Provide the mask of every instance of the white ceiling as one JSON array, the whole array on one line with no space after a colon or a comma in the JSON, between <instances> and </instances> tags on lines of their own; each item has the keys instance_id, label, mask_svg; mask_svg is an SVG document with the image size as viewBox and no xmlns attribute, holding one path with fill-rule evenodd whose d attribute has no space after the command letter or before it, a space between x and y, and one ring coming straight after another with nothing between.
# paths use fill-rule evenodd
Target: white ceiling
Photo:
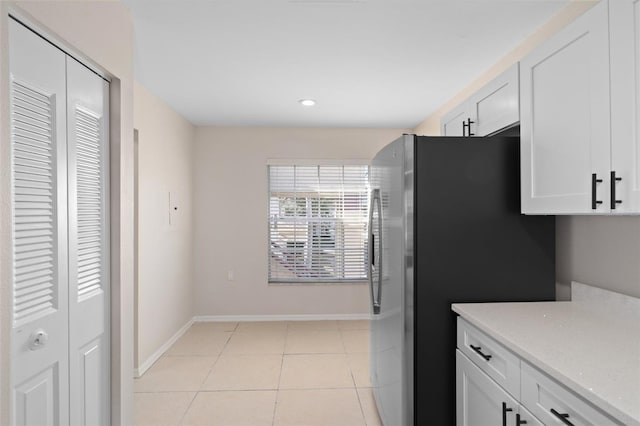
<instances>
[{"instance_id":1,"label":"white ceiling","mask_svg":"<svg viewBox=\"0 0 640 426\"><path fill-rule=\"evenodd\" d=\"M196 125L245 126L385 127L413 128L560 10L568 0L198 0L122 0L132 9L135 27L136 79ZM302 107L297 100L310 97L318 102L315 107Z\"/></svg>"}]
</instances>

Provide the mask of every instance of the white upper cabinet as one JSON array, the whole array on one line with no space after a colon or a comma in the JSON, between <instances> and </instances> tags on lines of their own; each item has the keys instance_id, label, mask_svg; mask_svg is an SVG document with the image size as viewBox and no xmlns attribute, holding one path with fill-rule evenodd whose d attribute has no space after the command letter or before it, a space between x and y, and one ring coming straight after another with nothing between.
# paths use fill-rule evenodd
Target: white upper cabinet
<instances>
[{"instance_id":1,"label":"white upper cabinet","mask_svg":"<svg viewBox=\"0 0 640 426\"><path fill-rule=\"evenodd\" d=\"M444 116L441 121L441 136L486 136L519 122L519 79L518 64L516 63L472 95L460 105Z\"/></svg>"},{"instance_id":2,"label":"white upper cabinet","mask_svg":"<svg viewBox=\"0 0 640 426\"><path fill-rule=\"evenodd\" d=\"M615 198L610 201L611 207L617 213L640 213L640 61L640 0L616 0L610 2L609 8L610 30L611 90L611 136L612 140L611 155L611 180L613 172L618 181L610 180L609 185Z\"/></svg>"},{"instance_id":3,"label":"white upper cabinet","mask_svg":"<svg viewBox=\"0 0 640 426\"><path fill-rule=\"evenodd\" d=\"M468 120L471 120L469 106L468 102L464 102L444 116L441 121L441 136L467 136L466 129L468 125Z\"/></svg>"},{"instance_id":4,"label":"white upper cabinet","mask_svg":"<svg viewBox=\"0 0 640 426\"><path fill-rule=\"evenodd\" d=\"M516 63L471 96L469 101L472 119L475 123L472 126L472 132L476 136L486 136L516 123L520 120L519 115L519 64Z\"/></svg>"},{"instance_id":5,"label":"white upper cabinet","mask_svg":"<svg viewBox=\"0 0 640 426\"><path fill-rule=\"evenodd\" d=\"M639 160L637 131L639 123L638 48L638 0L603 0L525 57L520 64L522 212L528 214L591 214L636 213L640 211L640 178L637 173Z\"/></svg>"}]
</instances>

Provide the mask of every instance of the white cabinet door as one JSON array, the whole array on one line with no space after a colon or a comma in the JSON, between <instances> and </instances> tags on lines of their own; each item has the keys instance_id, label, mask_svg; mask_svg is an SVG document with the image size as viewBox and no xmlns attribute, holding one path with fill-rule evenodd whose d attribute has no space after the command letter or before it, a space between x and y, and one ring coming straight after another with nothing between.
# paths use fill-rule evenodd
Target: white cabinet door
<instances>
[{"instance_id":1,"label":"white cabinet door","mask_svg":"<svg viewBox=\"0 0 640 426\"><path fill-rule=\"evenodd\" d=\"M620 181L610 180L609 184L613 194L605 203L616 213L640 212L640 67L640 0L615 0L610 2L611 111L611 170Z\"/></svg>"},{"instance_id":2,"label":"white cabinet door","mask_svg":"<svg viewBox=\"0 0 640 426\"><path fill-rule=\"evenodd\" d=\"M67 222L65 54L15 21L9 20L9 29L11 144L13 255L14 265L12 289L13 303L11 341L12 425L68 425L68 315L67 292Z\"/></svg>"},{"instance_id":3,"label":"white cabinet door","mask_svg":"<svg viewBox=\"0 0 640 426\"><path fill-rule=\"evenodd\" d=\"M526 424L528 426L546 426L523 406L519 405L518 409L518 413L516 417L516 421L513 426L521 426Z\"/></svg>"},{"instance_id":4,"label":"white cabinet door","mask_svg":"<svg viewBox=\"0 0 640 426\"><path fill-rule=\"evenodd\" d=\"M458 350L456 350L456 426L506 426L515 424L515 417L518 411L518 403L505 391L492 380Z\"/></svg>"},{"instance_id":5,"label":"white cabinet door","mask_svg":"<svg viewBox=\"0 0 640 426\"><path fill-rule=\"evenodd\" d=\"M109 307L110 294L109 275L108 164L108 83L78 62L67 56L67 105L69 224L69 344L71 420L71 425L109 425L110 388L109 363L110 358Z\"/></svg>"},{"instance_id":6,"label":"white cabinet door","mask_svg":"<svg viewBox=\"0 0 640 426\"><path fill-rule=\"evenodd\" d=\"M602 1L537 48L521 61L520 92L521 120L521 134L522 212L535 214L608 213L609 209L610 137L609 45L607 1Z\"/></svg>"},{"instance_id":7,"label":"white cabinet door","mask_svg":"<svg viewBox=\"0 0 640 426\"><path fill-rule=\"evenodd\" d=\"M444 116L441 121L441 136L468 136L469 134L467 130L465 130L465 123L468 123L468 120L475 121L470 116L468 101L464 103L454 109Z\"/></svg>"},{"instance_id":8,"label":"white cabinet door","mask_svg":"<svg viewBox=\"0 0 640 426\"><path fill-rule=\"evenodd\" d=\"M471 128L475 136L486 136L517 123L520 119L519 114L519 64L516 63L490 82L484 86L470 97L469 104L471 109L470 114L471 118L474 123Z\"/></svg>"}]
</instances>

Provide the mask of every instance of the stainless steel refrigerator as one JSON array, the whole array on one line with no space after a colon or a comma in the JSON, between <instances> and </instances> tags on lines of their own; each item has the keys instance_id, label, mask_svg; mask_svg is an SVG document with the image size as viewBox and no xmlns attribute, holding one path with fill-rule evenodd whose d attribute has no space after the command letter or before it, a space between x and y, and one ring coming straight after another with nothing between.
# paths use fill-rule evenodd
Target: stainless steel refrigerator
<instances>
[{"instance_id":1,"label":"stainless steel refrigerator","mask_svg":"<svg viewBox=\"0 0 640 426\"><path fill-rule=\"evenodd\" d=\"M450 303L470 302L555 300L555 218L551 216L525 216L520 214L519 138L504 134L482 138L423 137L407 134L383 148L372 161L369 230L369 268L372 318L371 333L371 381L378 410L385 426L431 425L448 426L455 424L455 317Z\"/></svg>"}]
</instances>

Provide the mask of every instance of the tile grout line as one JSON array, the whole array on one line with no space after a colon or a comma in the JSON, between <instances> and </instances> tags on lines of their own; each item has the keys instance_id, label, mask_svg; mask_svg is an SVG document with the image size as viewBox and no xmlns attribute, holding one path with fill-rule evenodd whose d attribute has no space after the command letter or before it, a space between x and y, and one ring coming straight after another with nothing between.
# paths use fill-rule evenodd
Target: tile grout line
<instances>
[{"instance_id":1,"label":"tile grout line","mask_svg":"<svg viewBox=\"0 0 640 426\"><path fill-rule=\"evenodd\" d=\"M215 366L220 359L224 350L233 336L234 332L236 331L232 331L229 336L225 343L220 350L220 351L216 356L216 358L203 380L200 384L199 388L198 393L202 391L203 391L203 387L207 380L211 374ZM237 328L237 323L236 326Z\"/></svg>"},{"instance_id":2,"label":"tile grout line","mask_svg":"<svg viewBox=\"0 0 640 426\"><path fill-rule=\"evenodd\" d=\"M275 426L275 421L279 395L280 391L280 387L281 381L285 355L287 342L289 331L289 324L288 321L286 326L284 343L280 370L276 392L276 396L273 411L272 426Z\"/></svg>"},{"instance_id":3,"label":"tile grout line","mask_svg":"<svg viewBox=\"0 0 640 426\"><path fill-rule=\"evenodd\" d=\"M367 421L360 395L356 381L355 376L354 370L352 366L351 359L347 353L347 363L348 363L354 388L360 409L363 421L365 426L367 426Z\"/></svg>"},{"instance_id":4,"label":"tile grout line","mask_svg":"<svg viewBox=\"0 0 640 426\"><path fill-rule=\"evenodd\" d=\"M358 389L357 386L355 390L356 392L356 397L357 397L361 412L362 416L365 426L367 426L367 419L365 414L364 409L361 398L359 391L358 393Z\"/></svg>"},{"instance_id":5,"label":"tile grout line","mask_svg":"<svg viewBox=\"0 0 640 426\"><path fill-rule=\"evenodd\" d=\"M345 354L348 354L347 348L345 342L343 331L344 330L339 330L340 339L342 344L343 350Z\"/></svg>"},{"instance_id":6,"label":"tile grout line","mask_svg":"<svg viewBox=\"0 0 640 426\"><path fill-rule=\"evenodd\" d=\"M199 393L199 391L196 391L193 396L191 400L187 406L185 410L177 424L177 426L180 426L183 422L188 412Z\"/></svg>"},{"instance_id":7,"label":"tile grout line","mask_svg":"<svg viewBox=\"0 0 640 426\"><path fill-rule=\"evenodd\" d=\"M228 334L230 334L228 338L225 342L220 351L216 356L216 358L214 362L211 366L200 385L198 390L195 393L187 408L183 414L180 421L179 420L178 425L181 425L193 403L200 393L203 392L203 387L207 380L213 370L214 366L216 365L220 358L225 348L231 339L234 333L235 335L235 330L239 324L236 323L235 329Z\"/></svg>"},{"instance_id":8,"label":"tile grout line","mask_svg":"<svg viewBox=\"0 0 640 426\"><path fill-rule=\"evenodd\" d=\"M213 368L218 361L223 351L230 339L234 332L232 332L229 337L225 342L219 353L217 354L215 360L209 369L209 370L200 384L198 390L195 392L193 397L182 416L178 424L178 426L182 424L193 403L200 393L204 384L213 370Z\"/></svg>"}]
</instances>

